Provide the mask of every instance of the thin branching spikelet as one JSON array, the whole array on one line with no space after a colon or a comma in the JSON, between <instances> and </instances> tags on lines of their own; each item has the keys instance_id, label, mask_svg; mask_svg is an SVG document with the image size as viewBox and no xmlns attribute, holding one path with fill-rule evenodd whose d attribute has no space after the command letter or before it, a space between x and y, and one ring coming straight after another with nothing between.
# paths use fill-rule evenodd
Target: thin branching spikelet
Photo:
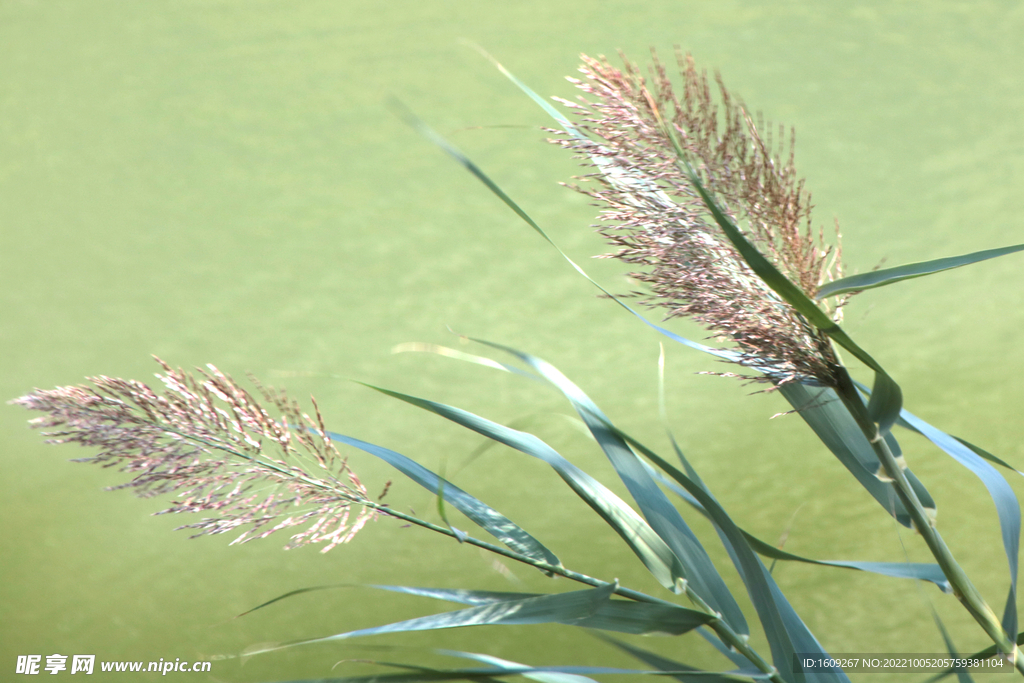
<instances>
[{"instance_id":1,"label":"thin branching spikelet","mask_svg":"<svg viewBox=\"0 0 1024 683\"><path fill-rule=\"evenodd\" d=\"M735 361L764 373L760 378L779 384L795 380L830 385L836 360L828 339L756 276L719 228L683 171L669 132L674 135L703 182L746 235L776 267L808 295L839 275L839 249L825 246L820 231L812 231L810 198L794 171L792 143L774 145L771 128L757 121L732 97L719 78L717 103L706 75L698 73L691 58L679 56L683 95L678 97L665 69L656 59L649 80L629 61L621 71L605 60L583 56L582 80L569 78L586 94L576 102L560 100L578 116L578 127L590 137L560 131L555 143L579 153L597 171L586 177L597 182L598 189L575 188L596 199L602 209L600 233L619 249L610 256L642 268L631 275L649 286L644 303L668 309L668 317L687 316L703 324L718 338L738 345ZM836 321L841 317L838 305L831 313ZM777 138L786 139L781 126Z\"/></svg>"},{"instance_id":2,"label":"thin branching spikelet","mask_svg":"<svg viewBox=\"0 0 1024 683\"><path fill-rule=\"evenodd\" d=\"M163 395L136 381L105 377L90 378L91 386L73 386L36 391L11 402L46 414L31 421L34 427L45 429L50 443L75 443L101 449L96 456L80 459L133 474L131 481L112 488L129 488L142 498L169 493L175 497L170 507L156 514L195 512L214 515L179 528L198 530L197 536L243 530L232 544L265 537L284 528L307 527L292 536L288 548L324 542L323 553L351 539L383 506L370 500L364 485L337 452L325 432L318 408L312 418L282 392L268 390L252 379L264 400L282 416L278 421L252 395L212 365L194 375L174 369L158 359L165 372L157 375L166 388Z\"/></svg>"}]
</instances>

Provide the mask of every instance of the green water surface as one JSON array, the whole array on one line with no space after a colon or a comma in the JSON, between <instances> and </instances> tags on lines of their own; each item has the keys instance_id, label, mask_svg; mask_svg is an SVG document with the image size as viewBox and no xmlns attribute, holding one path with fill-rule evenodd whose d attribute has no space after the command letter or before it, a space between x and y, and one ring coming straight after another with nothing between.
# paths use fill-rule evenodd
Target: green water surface
<instances>
[{"instance_id":1,"label":"green water surface","mask_svg":"<svg viewBox=\"0 0 1024 683\"><path fill-rule=\"evenodd\" d=\"M546 116L460 39L480 43L540 93L572 97L577 55L690 51L753 107L799 131L797 163L827 231L838 216L850 272L1024 242L1024 5L1010 2L469 2L373 2L1 0L0 28L0 398L77 382L89 374L151 379L153 354L186 368L212 362L238 377L249 371L301 398L315 394L331 428L394 448L447 475L524 526L578 570L661 594L620 541L544 465L502 448L476 453L483 440L347 381L351 377L459 405L501 422L528 426L570 458L621 491L599 451L562 418L571 408L538 385L438 357L390 353L402 341L459 344L450 330L518 346L552 361L584 388L620 426L667 452L657 409L658 336L605 299L476 181L401 122L387 106L396 97L470 154L600 281L617 292L630 288L618 263L588 259L603 251L587 199L557 186L577 171L574 160L543 142ZM283 552L284 536L229 548L227 536L192 540L171 528L194 519L151 518L162 502L101 490L124 480L117 472L67 462L87 452L43 445L20 408L0 404L0 679L12 680L18 654L95 654L98 660L210 659L262 643L320 636L427 614L436 603L354 587L301 596L234 621L233 616L286 591L313 585L383 583L525 591L568 590L570 586L385 519L326 556L311 548ZM723 368L695 351L667 348L668 411L682 447L737 522L771 542L788 530L787 550L827 559L927 560L920 538L898 529L795 417L768 420L787 405L734 381L694 373ZM1024 468L1024 257L1019 255L857 296L848 308L846 329L902 383L910 410ZM934 604L962 651L984 648L987 638L952 599L927 586L839 570L785 565L774 574L818 639L833 652L941 652L943 647L929 613ZM166 680L259 681L351 675L372 671L352 658L455 665L427 652L432 646L477 651L534 664L638 665L583 632L554 626L461 630L310 646L245 660L216 659L211 674L169 674ZM993 507L980 483L927 444L906 436L907 459L938 501L940 530L991 604L1001 608L1008 580ZM634 638L645 647L702 667L728 668L701 639ZM436 521L431 493L397 481L387 500ZM394 473L354 453L351 463L375 493ZM707 526L693 522L732 586L743 589ZM680 322L672 328L700 339L702 332Z\"/></svg>"}]
</instances>

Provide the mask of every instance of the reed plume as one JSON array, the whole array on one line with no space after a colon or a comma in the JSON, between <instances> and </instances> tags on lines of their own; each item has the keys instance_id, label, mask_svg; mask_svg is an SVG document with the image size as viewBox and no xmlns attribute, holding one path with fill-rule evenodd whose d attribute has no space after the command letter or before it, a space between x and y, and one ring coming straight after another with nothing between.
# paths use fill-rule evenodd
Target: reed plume
<instances>
[{"instance_id":1,"label":"reed plume","mask_svg":"<svg viewBox=\"0 0 1024 683\"><path fill-rule=\"evenodd\" d=\"M232 544L263 538L281 530L306 526L292 536L287 548L323 543L322 553L350 540L384 506L371 500L365 487L331 443L314 400L314 416L303 413L298 404L279 391L269 390L250 377L265 402L281 416L278 420L238 383L212 365L194 375L158 360L165 373L156 375L165 387L161 395L142 382L100 376L89 379L91 386L70 386L32 392L11 402L46 414L31 421L33 427L45 429L50 443L75 443L100 449L97 455L77 460L118 468L133 475L132 480L111 489L129 488L140 497L173 494L171 506L156 514L191 512L214 515L178 528L197 531L193 537L243 530Z\"/></svg>"},{"instance_id":2,"label":"reed plume","mask_svg":"<svg viewBox=\"0 0 1024 683\"><path fill-rule=\"evenodd\" d=\"M787 146L782 126L775 145L770 127L751 117L717 77L718 98L713 97L707 74L698 72L691 57L679 55L683 95L678 97L663 65L656 58L649 79L642 76L638 68L627 61L623 69L583 55L582 79L569 78L585 95L575 102L559 100L577 116L577 132L556 131L554 142L577 153L595 170L583 179L597 182L597 189L574 188L596 200L601 209L599 232L618 250L608 255L641 268L630 275L648 286L649 292L639 294L646 305L668 309L667 317L687 316L709 328L716 340L736 343L734 361L764 374L754 378L780 384L797 381L833 386L833 370L838 362L828 339L774 292L749 267L712 218L681 166L673 135L704 184L747 237L786 276L812 298L819 287L841 275L839 246L829 247L811 224L811 200L793 167L793 132ZM841 302L829 312L838 323L841 313Z\"/></svg>"}]
</instances>

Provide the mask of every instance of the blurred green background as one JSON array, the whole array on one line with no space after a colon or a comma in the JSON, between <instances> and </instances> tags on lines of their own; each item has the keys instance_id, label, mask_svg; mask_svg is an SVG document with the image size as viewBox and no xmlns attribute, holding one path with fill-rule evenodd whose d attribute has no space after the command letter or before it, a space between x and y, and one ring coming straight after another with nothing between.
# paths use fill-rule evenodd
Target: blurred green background
<instances>
[{"instance_id":1,"label":"blurred green background","mask_svg":"<svg viewBox=\"0 0 1024 683\"><path fill-rule=\"evenodd\" d=\"M546 116L460 39L480 43L539 93L570 97L578 54L626 54L642 62L654 46L668 59L679 44L755 109L798 130L797 168L813 191L817 224L841 223L848 272L1023 242L1024 186L1024 4L1008 2L492 2L372 2L1 0L0 10L0 394L4 399L101 374L147 380L155 369L151 353L184 367L213 363L238 377L248 371L302 399L315 393L330 427L398 450L448 475L534 533L572 568L658 592L622 543L542 465L503 448L475 454L483 440L347 381L352 377L458 405L503 422L529 426L579 465L612 482L602 455L560 417L570 408L540 386L435 356L390 353L402 341L459 344L449 329L519 347L552 361L584 388L620 426L663 451L668 449L657 415L657 335L604 299L482 186L388 111L395 96L468 153L539 221L562 247L615 292L630 288L618 263L588 260L605 249L589 228L595 212L586 199L556 185L577 172L576 162L543 141ZM170 528L194 520L147 516L165 503L101 490L124 479L114 471L68 463L82 450L44 446L19 407L0 405L0 548L0 678L11 678L17 654L95 654L99 660L208 659L261 643L325 635L428 613L445 605L356 587L301 596L235 621L232 616L291 589L328 583L384 583L507 590L568 590L522 567L503 567L475 550L384 519L332 553L281 550L285 537L228 548L226 536L193 540ZM925 560L920 541L894 524L795 417L767 419L788 405L734 381L694 373L723 368L692 350L668 347L668 410L681 445L737 522L771 542L789 528L788 550L826 559ZM911 411L1024 467L1023 259L1017 255L858 296L848 307L846 329L901 381ZM940 652L928 605L936 606L963 651L981 649L988 641L952 598L926 586L838 570L786 565L774 573L809 626L832 652ZM465 630L368 639L214 662L212 675L169 674L167 680L260 681L366 673L358 658L437 663L429 647L474 650L534 664L635 665L584 633L553 627ZM992 605L1002 606L1008 581L994 510L979 482L920 440L906 436L907 459L938 501L940 530ZM727 667L699 637L635 639L647 647L704 667ZM430 493L397 481L389 502L435 519ZM392 473L355 453L351 463L375 491ZM732 585L741 588L708 528L694 522ZM675 330L702 339L700 330L675 322Z\"/></svg>"}]
</instances>

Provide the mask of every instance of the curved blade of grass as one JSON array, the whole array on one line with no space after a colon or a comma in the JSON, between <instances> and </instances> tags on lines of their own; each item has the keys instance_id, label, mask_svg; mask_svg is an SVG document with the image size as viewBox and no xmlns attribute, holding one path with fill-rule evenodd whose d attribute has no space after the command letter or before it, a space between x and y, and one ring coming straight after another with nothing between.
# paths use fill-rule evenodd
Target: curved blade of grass
<instances>
[{"instance_id":1,"label":"curved blade of grass","mask_svg":"<svg viewBox=\"0 0 1024 683\"><path fill-rule=\"evenodd\" d=\"M463 410L446 405L381 388L367 385L380 392L439 415L493 440L547 462L571 488L621 536L661 585L677 593L682 590L682 583L686 578L685 571L679 560L669 547L637 513L617 496L588 474L573 465L536 436L509 428Z\"/></svg>"},{"instance_id":2,"label":"curved blade of grass","mask_svg":"<svg viewBox=\"0 0 1024 683\"><path fill-rule=\"evenodd\" d=\"M613 599L599 605L593 614L575 621L572 625L588 628L634 634L659 634L679 635L704 625L713 620L713 615L667 603L651 603L626 600ZM366 587L398 593L447 601L466 605L477 606L541 597L546 594L538 593L484 591L462 589L447 589L386 585L333 584L294 590L267 601L239 615L243 616L290 597L310 592L340 588Z\"/></svg>"},{"instance_id":3,"label":"curved blade of grass","mask_svg":"<svg viewBox=\"0 0 1024 683\"><path fill-rule=\"evenodd\" d=\"M507 69L496 59L480 46L466 40L466 44L470 45L502 73L507 78L511 81L524 93L528 96L563 127L565 131L582 138L586 138L575 126L572 122L546 100L517 78L512 72Z\"/></svg>"},{"instance_id":4,"label":"curved blade of grass","mask_svg":"<svg viewBox=\"0 0 1024 683\"><path fill-rule=\"evenodd\" d=\"M439 479L439 484L435 495L436 509L440 518L448 529L460 543L464 542L469 538L469 534L455 527L448 518L446 508L444 504L445 498L444 491L446 479L442 476ZM440 470L444 475L444 467Z\"/></svg>"},{"instance_id":5,"label":"curved blade of grass","mask_svg":"<svg viewBox=\"0 0 1024 683\"><path fill-rule=\"evenodd\" d=\"M534 380L540 380L537 376L514 366L498 362L488 358L464 352L440 345L420 342L406 342L392 347L392 354L411 352L423 352L448 357L514 374Z\"/></svg>"},{"instance_id":6,"label":"curved blade of grass","mask_svg":"<svg viewBox=\"0 0 1024 683\"><path fill-rule=\"evenodd\" d=\"M537 680L549 680L568 681L574 679L540 679L542 675L574 676L577 681L587 675L671 675L700 682L706 680L709 675L720 681L729 680L725 676L734 675L757 680L767 679L765 675L756 676L742 671L732 672L704 672L687 667L677 671L625 669L621 668L588 666L556 666L534 667L524 665L514 666L511 662L506 665L498 665L502 660L484 655L496 666L486 668L442 670L391 662L371 661L367 663L408 670L404 673L296 680L279 683L413 683L460 680L477 681L495 681L512 676L522 676Z\"/></svg>"},{"instance_id":7,"label":"curved blade of grass","mask_svg":"<svg viewBox=\"0 0 1024 683\"><path fill-rule=\"evenodd\" d=\"M751 678L763 678L764 674L758 670L745 668L741 665L739 670L722 674L710 672L703 672L696 668L675 661L644 649L624 642L612 637L601 634L596 634L600 639L612 645L674 679L681 681L689 680L689 676L700 674L700 683L736 683L734 676L741 675ZM667 673L674 671L685 671L689 674Z\"/></svg>"},{"instance_id":8,"label":"curved blade of grass","mask_svg":"<svg viewBox=\"0 0 1024 683\"><path fill-rule=\"evenodd\" d=\"M1005 461L991 453L979 447L974 444L954 435L949 435L954 439L972 451L979 456L992 463L1001 466L1018 474L1024 476L1024 472L1022 472ZM907 422L901 418L897 423L897 425L906 429L920 434L920 432Z\"/></svg>"},{"instance_id":9,"label":"curved blade of grass","mask_svg":"<svg viewBox=\"0 0 1024 683\"><path fill-rule=\"evenodd\" d=\"M958 652L947 629L935 609L931 606L931 611L933 619L943 639L948 654L955 659L961 659L963 658ZM956 673L959 683L973 683L973 679L965 668L949 669L949 673Z\"/></svg>"},{"instance_id":10,"label":"curved blade of grass","mask_svg":"<svg viewBox=\"0 0 1024 683\"><path fill-rule=\"evenodd\" d=\"M714 615L682 607L614 599L600 607L594 615L577 620L573 625L599 630L641 635L657 634L672 635L681 635L689 632L714 620Z\"/></svg>"},{"instance_id":11,"label":"curved blade of grass","mask_svg":"<svg viewBox=\"0 0 1024 683\"><path fill-rule=\"evenodd\" d=\"M477 606L501 602L505 602L546 595L542 593L534 593L490 591L463 589L450 589L389 585L371 584L366 587L398 593L447 601L466 605Z\"/></svg>"},{"instance_id":12,"label":"curved blade of grass","mask_svg":"<svg viewBox=\"0 0 1024 683\"><path fill-rule=\"evenodd\" d=\"M992 645L963 658L968 659L984 659L998 655L999 651L997 645ZM926 680L925 683L933 683L949 676L955 672L951 669L947 669L944 673L938 674ZM1024 645L1024 632L1019 632L1015 640L1016 645ZM1014 673L1014 665L1006 661L1004 656L1001 661L1006 662L1007 669L1007 673Z\"/></svg>"},{"instance_id":13,"label":"curved blade of grass","mask_svg":"<svg viewBox=\"0 0 1024 683\"><path fill-rule=\"evenodd\" d=\"M509 353L529 366L559 390L569 400L609 459L650 525L672 550L682 563L691 587L701 598L722 615L731 628L738 633L749 634L749 630L740 608L700 542L675 508L646 471L642 462L631 450L623 438L607 426L612 423L599 408L582 390L555 367L542 359L509 347L475 338L478 343Z\"/></svg>"},{"instance_id":14,"label":"curved blade of grass","mask_svg":"<svg viewBox=\"0 0 1024 683\"><path fill-rule=\"evenodd\" d=\"M459 163L497 196L523 220L532 227L549 243L554 244L548 236L521 207L517 204L471 160L457 148L436 132L414 114L403 104L396 100L392 100L391 104L396 113L418 132L439 147Z\"/></svg>"},{"instance_id":15,"label":"curved blade of grass","mask_svg":"<svg viewBox=\"0 0 1024 683\"><path fill-rule=\"evenodd\" d=\"M751 244L704 187L694 169L687 160L674 135L669 135L678 155L680 169L685 172L719 226L752 270L774 291L795 309L810 323L845 348L875 372L875 384L868 407L872 419L876 422L881 433L887 433L898 418L902 402L902 393L900 387L873 358L862 349L798 287L787 279L780 271Z\"/></svg>"},{"instance_id":16,"label":"curved blade of grass","mask_svg":"<svg viewBox=\"0 0 1024 683\"><path fill-rule=\"evenodd\" d=\"M340 584L332 584L317 586L313 586L290 591L262 603L237 615L233 618L239 618L266 607L285 599L306 593L339 588L357 587L359 584L338 583Z\"/></svg>"},{"instance_id":17,"label":"curved blade of grass","mask_svg":"<svg viewBox=\"0 0 1024 683\"><path fill-rule=\"evenodd\" d=\"M899 266L841 278L823 286L816 292L815 299L819 300L831 296L875 288L901 281L953 269L1024 250L1024 243L1000 248L979 251L954 257L948 257L922 262L906 264Z\"/></svg>"},{"instance_id":18,"label":"curved blade of grass","mask_svg":"<svg viewBox=\"0 0 1024 683\"><path fill-rule=\"evenodd\" d=\"M968 448L976 454L994 464L997 464L1018 474L1024 476L1024 472L1022 472L1006 462L989 452L959 437L954 436L952 437Z\"/></svg>"},{"instance_id":19,"label":"curved blade of grass","mask_svg":"<svg viewBox=\"0 0 1024 683\"><path fill-rule=\"evenodd\" d=\"M831 388L814 388L795 383L790 383L779 387L779 391L824 444L858 481L901 525L910 528L912 524L910 516L889 483L881 481L875 476L880 465L872 447L852 416ZM911 472L907 471L908 478L923 506L934 515L936 504L923 485ZM892 437L890 446L895 445L898 454L898 445Z\"/></svg>"},{"instance_id":20,"label":"curved blade of grass","mask_svg":"<svg viewBox=\"0 0 1024 683\"><path fill-rule=\"evenodd\" d=\"M744 535L755 551L760 555L783 561L791 561L817 565L852 569L894 578L901 578L923 580L934 584L945 593L952 593L952 587L939 566L934 563L840 561L842 560L818 560L793 554L771 545L744 531Z\"/></svg>"},{"instance_id":21,"label":"curved blade of grass","mask_svg":"<svg viewBox=\"0 0 1024 683\"><path fill-rule=\"evenodd\" d=\"M514 669L525 670L531 668L526 665L483 654L439 649L433 651L443 655L468 659L491 665L505 670ZM543 683L598 683L594 679L580 675L545 671L534 673L519 673L525 678Z\"/></svg>"},{"instance_id":22,"label":"curved blade of grass","mask_svg":"<svg viewBox=\"0 0 1024 683\"><path fill-rule=\"evenodd\" d=\"M599 605L592 614L572 621L571 625L602 630L634 634L657 634L680 635L708 623L714 619L713 615L691 609L669 604L640 602L613 598ZM444 589L378 585L371 587L397 592L477 606L540 597L540 594Z\"/></svg>"},{"instance_id":23,"label":"curved blade of grass","mask_svg":"<svg viewBox=\"0 0 1024 683\"><path fill-rule=\"evenodd\" d=\"M548 623L570 624L578 620L594 614L600 605L607 602L617 587L617 582L602 587L558 594L489 603L471 608L417 618L370 628L340 633L329 636L286 643L272 648L248 652L254 654L301 645L374 635L489 625L522 625Z\"/></svg>"},{"instance_id":24,"label":"curved blade of grass","mask_svg":"<svg viewBox=\"0 0 1024 683\"><path fill-rule=\"evenodd\" d=\"M474 522L515 552L553 566L561 566L559 559L540 542L500 513L411 459L392 450L334 432L326 432L331 440L351 446L382 459L425 488L439 495Z\"/></svg>"}]
</instances>

